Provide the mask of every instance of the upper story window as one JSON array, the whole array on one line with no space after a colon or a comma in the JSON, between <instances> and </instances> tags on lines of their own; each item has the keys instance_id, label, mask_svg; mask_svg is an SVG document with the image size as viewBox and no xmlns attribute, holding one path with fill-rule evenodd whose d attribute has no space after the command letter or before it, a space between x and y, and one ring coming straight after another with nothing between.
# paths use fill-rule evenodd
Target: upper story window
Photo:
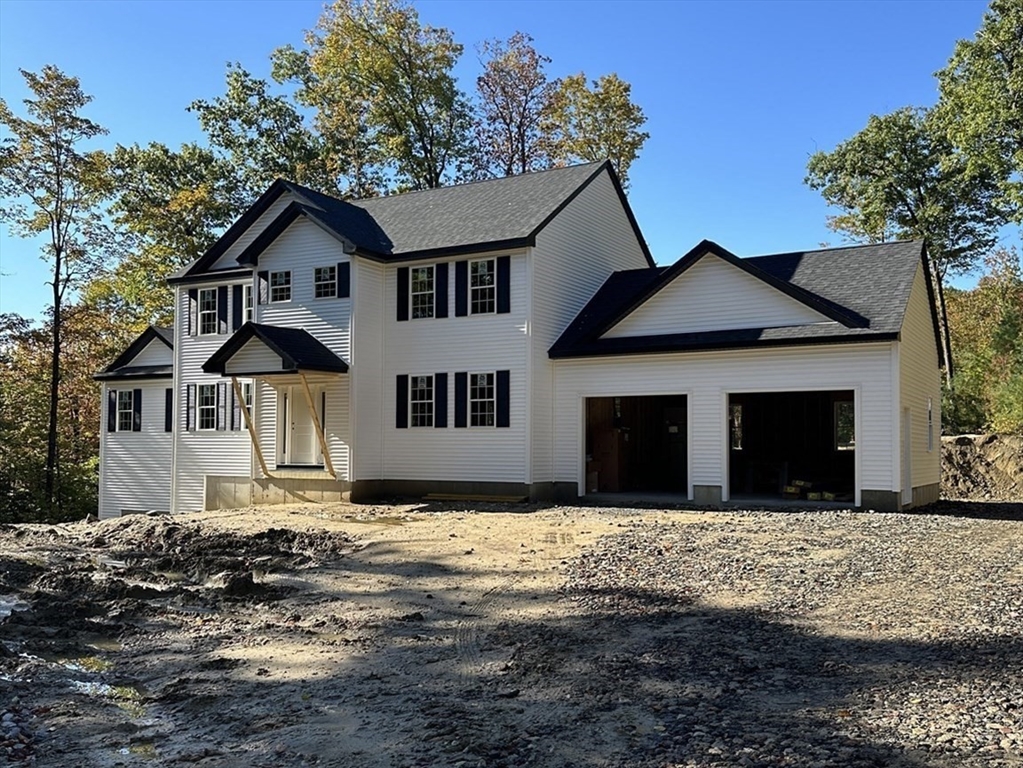
<instances>
[{"instance_id":1,"label":"upper story window","mask_svg":"<svg viewBox=\"0 0 1023 768\"><path fill-rule=\"evenodd\" d=\"M253 287L250 283L243 286L243 322L249 322L254 321L253 298Z\"/></svg>"},{"instance_id":2,"label":"upper story window","mask_svg":"<svg viewBox=\"0 0 1023 768\"><path fill-rule=\"evenodd\" d=\"M275 272L270 272L270 303L288 302L291 301L292 295L291 271L279 271Z\"/></svg>"},{"instance_id":3,"label":"upper story window","mask_svg":"<svg viewBox=\"0 0 1023 768\"><path fill-rule=\"evenodd\" d=\"M206 335L216 334L218 331L218 313L217 300L218 290L214 288L199 290L198 299L199 335Z\"/></svg>"},{"instance_id":4,"label":"upper story window","mask_svg":"<svg viewBox=\"0 0 1023 768\"><path fill-rule=\"evenodd\" d=\"M470 415L469 424L473 427L495 427L496 399L494 372L486 373L469 373L469 399Z\"/></svg>"},{"instance_id":5,"label":"upper story window","mask_svg":"<svg viewBox=\"0 0 1023 768\"><path fill-rule=\"evenodd\" d=\"M198 430L215 430L217 427L217 388L216 384L202 384L197 386L198 404L198 422Z\"/></svg>"},{"instance_id":6,"label":"upper story window","mask_svg":"<svg viewBox=\"0 0 1023 768\"><path fill-rule=\"evenodd\" d=\"M314 269L314 298L333 298L337 296L337 266L330 266L328 267L318 267Z\"/></svg>"},{"instance_id":7,"label":"upper story window","mask_svg":"<svg viewBox=\"0 0 1023 768\"><path fill-rule=\"evenodd\" d=\"M134 419L134 394L132 390L117 390L117 415L116 419L117 431L133 431Z\"/></svg>"},{"instance_id":8,"label":"upper story window","mask_svg":"<svg viewBox=\"0 0 1023 768\"><path fill-rule=\"evenodd\" d=\"M411 317L415 319L420 318L432 318L434 314L434 296L435 286L433 266L411 268L410 275Z\"/></svg>"},{"instance_id":9,"label":"upper story window","mask_svg":"<svg viewBox=\"0 0 1023 768\"><path fill-rule=\"evenodd\" d=\"M432 427L434 422L434 396L433 392L434 386L434 377L430 375L412 375L410 379L410 393L411 427Z\"/></svg>"},{"instance_id":10,"label":"upper story window","mask_svg":"<svg viewBox=\"0 0 1023 768\"><path fill-rule=\"evenodd\" d=\"M495 286L496 264L494 258L485 260L471 261L469 265L470 279L470 308L471 314L481 314L494 313L496 309L496 291Z\"/></svg>"}]
</instances>

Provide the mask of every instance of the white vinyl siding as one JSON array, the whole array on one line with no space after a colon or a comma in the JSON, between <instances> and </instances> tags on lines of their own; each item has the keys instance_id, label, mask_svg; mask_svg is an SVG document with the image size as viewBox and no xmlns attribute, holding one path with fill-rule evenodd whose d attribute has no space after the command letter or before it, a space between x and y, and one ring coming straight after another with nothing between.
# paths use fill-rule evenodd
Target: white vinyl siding
<instances>
[{"instance_id":1,"label":"white vinyl siding","mask_svg":"<svg viewBox=\"0 0 1023 768\"><path fill-rule=\"evenodd\" d=\"M422 322L397 322L397 265L385 267L383 363L381 372L374 371L371 361L365 375L373 378L371 384L359 390L356 408L361 417L364 408L376 410L376 398L380 398L380 415L366 416L367 424L373 417L382 431L381 448L372 447L372 436L366 441L372 454L379 450L379 460L367 458L367 464L357 463L358 479L525 482L528 457L526 414L527 390L527 266L524 252L510 253L510 314L481 315L471 318L451 316ZM510 427L500 429L455 428L454 376L455 372L510 370ZM400 429L395 426L396 376L412 373L447 373L448 428ZM448 268L448 296L454 297L455 267ZM362 376L367 359L361 356L353 367L357 377ZM371 290L370 269L356 284ZM362 393L373 386L380 391L367 402ZM359 347L357 355L375 355L374 351ZM364 450L364 433L359 431L359 451ZM361 311L367 296L357 295Z\"/></svg>"},{"instance_id":2,"label":"white vinyl siding","mask_svg":"<svg viewBox=\"0 0 1023 768\"><path fill-rule=\"evenodd\" d=\"M258 338L252 338L247 342L230 358L225 367L226 373L240 376L255 373L266 373L282 369L282 358L275 352L268 348L263 341Z\"/></svg>"},{"instance_id":3,"label":"white vinyl siding","mask_svg":"<svg viewBox=\"0 0 1023 768\"><path fill-rule=\"evenodd\" d=\"M529 394L531 427L531 482L548 482L554 479L553 429L554 413L554 368L547 352L563 331L613 271L647 267L648 263L609 176L605 173L594 180L539 233L531 255L531 288L530 365L531 389Z\"/></svg>"},{"instance_id":4,"label":"white vinyl siding","mask_svg":"<svg viewBox=\"0 0 1023 768\"><path fill-rule=\"evenodd\" d=\"M909 436L911 443L911 488L940 483L940 424L941 384L937 350L923 265L917 268L903 324L899 346L899 386L900 408L910 408L913 434ZM934 450L928 450L928 404L930 400L932 414ZM902 503L910 503L907 498Z\"/></svg>"},{"instance_id":5,"label":"white vinyl siding","mask_svg":"<svg viewBox=\"0 0 1023 768\"><path fill-rule=\"evenodd\" d=\"M383 479L383 430L385 424L393 424L393 413L386 410L382 383L384 379L384 340L385 316L388 306L384 293L388 269L382 265L363 259L355 259L352 264L352 304L354 311L352 326L353 339L351 352L352 414L356 439L354 454L354 478L359 479ZM396 289L393 277L389 284ZM392 300L391 310L396 311Z\"/></svg>"},{"instance_id":6,"label":"white vinyl siding","mask_svg":"<svg viewBox=\"0 0 1023 768\"><path fill-rule=\"evenodd\" d=\"M296 198L289 193L284 193L244 232L238 238L217 260L209 269L237 269L239 265L236 259L262 232Z\"/></svg>"},{"instance_id":7,"label":"white vinyl siding","mask_svg":"<svg viewBox=\"0 0 1023 768\"><path fill-rule=\"evenodd\" d=\"M856 447L861 489L888 491L898 490L898 479L892 472L893 437L898 426L892 424L892 355L890 342L839 345L615 357L556 361L555 451L557 481L580 483L583 464L584 397L671 394L688 395L690 439L690 484L721 486L726 493L728 432L727 395L732 392L823 390L854 390L856 399Z\"/></svg>"},{"instance_id":8,"label":"white vinyl siding","mask_svg":"<svg viewBox=\"0 0 1023 768\"><path fill-rule=\"evenodd\" d=\"M124 511L137 512L153 510L170 511L171 459L171 433L165 431L166 389L172 385L170 379L140 381L107 382L102 389L103 419L100 450L99 515L103 519L120 516ZM106 410L109 401L108 392L112 390L133 392L136 388L142 391L141 431L128 431L107 432ZM159 342L165 353L165 359L155 364L168 364L171 350Z\"/></svg>"},{"instance_id":9,"label":"white vinyl siding","mask_svg":"<svg viewBox=\"0 0 1023 768\"><path fill-rule=\"evenodd\" d=\"M610 338L752 328L766 328L832 322L829 318L714 255L706 255L607 332L603 337Z\"/></svg>"},{"instance_id":10,"label":"white vinyl siding","mask_svg":"<svg viewBox=\"0 0 1023 768\"><path fill-rule=\"evenodd\" d=\"M127 365L132 366L156 366L171 365L173 360L172 351L167 345L158 339L154 339L130 361Z\"/></svg>"}]
</instances>

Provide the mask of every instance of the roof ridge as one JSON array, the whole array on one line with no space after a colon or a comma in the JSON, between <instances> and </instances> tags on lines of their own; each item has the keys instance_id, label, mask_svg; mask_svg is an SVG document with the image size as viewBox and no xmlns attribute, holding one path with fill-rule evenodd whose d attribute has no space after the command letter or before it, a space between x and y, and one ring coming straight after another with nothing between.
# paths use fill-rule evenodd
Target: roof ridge
<instances>
[{"instance_id":1,"label":"roof ridge","mask_svg":"<svg viewBox=\"0 0 1023 768\"><path fill-rule=\"evenodd\" d=\"M788 256L818 254L849 250L871 248L877 248L887 246L916 244L917 243L922 244L926 241L920 238L912 238L914 239L897 240L899 239L875 243L864 243L809 250L798 250L770 253L763 253L751 256L744 256L739 258L746 259L753 259Z\"/></svg>"}]
</instances>

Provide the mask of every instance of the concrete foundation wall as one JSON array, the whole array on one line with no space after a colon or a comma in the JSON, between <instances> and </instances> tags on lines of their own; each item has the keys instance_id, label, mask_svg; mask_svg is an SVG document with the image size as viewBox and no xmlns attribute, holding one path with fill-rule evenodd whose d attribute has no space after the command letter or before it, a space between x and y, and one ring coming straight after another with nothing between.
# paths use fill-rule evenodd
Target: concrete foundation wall
<instances>
[{"instance_id":1,"label":"concrete foundation wall","mask_svg":"<svg viewBox=\"0 0 1023 768\"><path fill-rule=\"evenodd\" d=\"M205 510L230 509L277 504L306 502L315 503L344 501L351 488L351 482L322 478L296 477L253 478L234 476L217 476L207 475L205 479Z\"/></svg>"},{"instance_id":2,"label":"concrete foundation wall","mask_svg":"<svg viewBox=\"0 0 1023 768\"><path fill-rule=\"evenodd\" d=\"M890 512L901 510L901 495L898 491L878 490L869 490L865 489L861 491L861 508L871 510Z\"/></svg>"}]
</instances>

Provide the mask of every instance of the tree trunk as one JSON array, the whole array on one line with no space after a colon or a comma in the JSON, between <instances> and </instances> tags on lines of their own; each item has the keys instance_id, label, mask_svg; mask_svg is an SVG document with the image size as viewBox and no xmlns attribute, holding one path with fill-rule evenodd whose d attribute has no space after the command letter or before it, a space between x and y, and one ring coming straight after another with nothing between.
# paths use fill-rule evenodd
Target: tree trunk
<instances>
[{"instance_id":1,"label":"tree trunk","mask_svg":"<svg viewBox=\"0 0 1023 768\"><path fill-rule=\"evenodd\" d=\"M55 260L53 286L52 346L49 415L47 442L47 453L45 471L46 494L47 504L51 515L61 512L60 495L57 487L58 467L58 412L60 373L61 329L61 255L58 250Z\"/></svg>"},{"instance_id":2,"label":"tree trunk","mask_svg":"<svg viewBox=\"0 0 1023 768\"><path fill-rule=\"evenodd\" d=\"M932 277L935 287L936 300L938 305L939 327L941 337L942 353L944 358L946 383L950 392L953 388L953 378L954 374L951 347L951 340L943 288L943 277L932 264Z\"/></svg>"}]
</instances>

